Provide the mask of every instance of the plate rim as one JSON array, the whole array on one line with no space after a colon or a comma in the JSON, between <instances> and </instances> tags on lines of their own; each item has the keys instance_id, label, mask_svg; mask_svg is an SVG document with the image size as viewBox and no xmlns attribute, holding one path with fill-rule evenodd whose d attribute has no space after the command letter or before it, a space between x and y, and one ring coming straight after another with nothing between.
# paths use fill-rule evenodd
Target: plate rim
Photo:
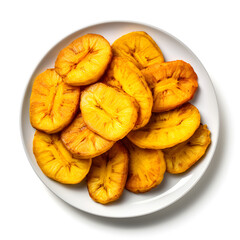
<instances>
[{"instance_id":1,"label":"plate rim","mask_svg":"<svg viewBox=\"0 0 240 240\"><path fill-rule=\"evenodd\" d=\"M54 195L62 200L67 204L77 209L89 214L94 215L101 217L114 218L130 218L143 216L152 214L161 210L168 207L176 202L190 192L203 177L205 174L215 154L219 139L220 125L219 103L216 92L212 81L206 68L192 50L180 40L176 37L163 29L153 25L139 21L134 21L123 20L119 21L106 21L98 22L85 26L74 31L66 35L51 47L49 49L40 59L28 78L23 89L23 92L20 104L19 124L21 141L26 155L29 163L37 176L41 181ZM145 27L151 28L157 31L161 32L166 35L173 39L184 47L197 61L201 66L207 75L213 91L216 101L216 107L217 112L216 116L217 122L217 131L215 132L216 138L215 144L212 148L212 155L207 163L204 168L201 174L198 175L196 179L192 182L188 188L183 191L175 198L167 203L160 206L159 207L149 211L144 210L137 213L121 215L121 216L114 214L107 214L103 212L97 212L86 210L83 208L79 208L68 202L52 190L43 180L35 169L32 162L27 149L23 135L23 113L24 101L26 97L28 88L30 84L35 72L41 64L44 59L50 52L53 49L60 43L72 35L76 34L77 32L87 30L85 29L93 27L97 27L107 24L132 24L141 25Z\"/></svg>"}]
</instances>

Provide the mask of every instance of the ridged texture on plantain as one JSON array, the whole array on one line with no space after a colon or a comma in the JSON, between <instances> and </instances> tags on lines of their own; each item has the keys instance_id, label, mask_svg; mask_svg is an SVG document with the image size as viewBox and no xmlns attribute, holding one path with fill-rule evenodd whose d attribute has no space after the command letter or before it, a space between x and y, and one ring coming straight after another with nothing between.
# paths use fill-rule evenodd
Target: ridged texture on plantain
<instances>
[{"instance_id":1,"label":"ridged texture on plantain","mask_svg":"<svg viewBox=\"0 0 240 240\"><path fill-rule=\"evenodd\" d=\"M171 147L186 140L192 136L200 124L200 114L197 108L189 103L187 103L173 110L167 112L159 113L153 113L151 118L148 124L144 127L135 131L131 131L128 135L129 140L139 147L141 148L156 149L162 149Z\"/></svg>"},{"instance_id":2,"label":"ridged texture on plantain","mask_svg":"<svg viewBox=\"0 0 240 240\"><path fill-rule=\"evenodd\" d=\"M141 31L137 31L135 32L131 32L127 34L122 36L115 41L112 46L113 52L114 55L126 58L132 62L140 69L144 68L151 65L152 64L159 62L161 63L164 62L164 58L160 48L159 47L156 43L147 33Z\"/></svg>"},{"instance_id":3,"label":"ridged texture on plantain","mask_svg":"<svg viewBox=\"0 0 240 240\"><path fill-rule=\"evenodd\" d=\"M153 103L153 99L152 94L146 82L144 77L139 69L131 62L126 59L119 57L114 57L108 70L104 78L103 82L111 86L113 86L123 90L125 92L131 96L135 98L139 106L139 112L137 121L135 125L134 130L145 126L148 122L151 116L151 112Z\"/></svg>"},{"instance_id":4,"label":"ridged texture on plantain","mask_svg":"<svg viewBox=\"0 0 240 240\"><path fill-rule=\"evenodd\" d=\"M90 130L84 122L81 114L78 114L72 123L66 128L62 131L61 135L61 139L67 149L72 153L74 157L84 159L92 158L97 156L105 152L111 148L115 142L107 140Z\"/></svg>"},{"instance_id":5,"label":"ridged texture on plantain","mask_svg":"<svg viewBox=\"0 0 240 240\"><path fill-rule=\"evenodd\" d=\"M112 52L111 47L109 43L105 38L100 35L96 34L87 34L75 40L69 45L65 48L61 50L59 54L55 63L55 68L58 73L63 77L65 82L69 84L74 86L78 86L87 85L95 82L100 79L106 69L108 64L110 61L112 56Z\"/></svg>"},{"instance_id":6,"label":"ridged texture on plantain","mask_svg":"<svg viewBox=\"0 0 240 240\"><path fill-rule=\"evenodd\" d=\"M32 91L30 99L30 121L33 127L39 130L52 134L60 131L71 122L75 115L79 106L80 90L79 88L68 85L62 81L62 78L56 73L54 69L48 69L37 76L33 84Z\"/></svg>"},{"instance_id":7,"label":"ridged texture on plantain","mask_svg":"<svg viewBox=\"0 0 240 240\"><path fill-rule=\"evenodd\" d=\"M106 85L102 83L96 83L88 88L82 93L81 98L80 106L83 118L84 121L89 128L104 138L109 140L116 141L126 136L128 132L132 130L135 125L138 115L138 105L135 99L122 91L116 88L111 87Z\"/></svg>"},{"instance_id":8,"label":"ridged texture on plantain","mask_svg":"<svg viewBox=\"0 0 240 240\"><path fill-rule=\"evenodd\" d=\"M170 110L175 108L187 102L193 98L196 91L198 87L197 76L190 64L180 60L175 61L162 63L157 63L146 68L142 70L143 75L144 75L147 82L152 91L153 95L153 112L162 112Z\"/></svg>"},{"instance_id":9,"label":"ridged texture on plantain","mask_svg":"<svg viewBox=\"0 0 240 240\"><path fill-rule=\"evenodd\" d=\"M141 193L146 192L159 185L162 181L164 177L164 174L166 170L166 164L164 158L163 152L161 150L143 149L138 147L125 138L123 142L129 153L129 171L127 180L126 185L126 189L132 192L137 193Z\"/></svg>"},{"instance_id":10,"label":"ridged texture on plantain","mask_svg":"<svg viewBox=\"0 0 240 240\"><path fill-rule=\"evenodd\" d=\"M123 145L118 141L109 151L93 159L93 162L89 173L87 176L87 184L90 197L95 201L102 204L106 204L110 202L114 201L120 198L124 189L127 177L128 171L128 156L127 151Z\"/></svg>"},{"instance_id":11,"label":"ridged texture on plantain","mask_svg":"<svg viewBox=\"0 0 240 240\"><path fill-rule=\"evenodd\" d=\"M33 142L33 152L39 166L44 174L50 178L61 183L68 184L76 184L82 181L85 177L89 171L91 165L92 159L79 159L73 158L71 153L65 148L61 140L59 134L54 134L50 135L39 131L36 131Z\"/></svg>"},{"instance_id":12,"label":"ridged texture on plantain","mask_svg":"<svg viewBox=\"0 0 240 240\"><path fill-rule=\"evenodd\" d=\"M164 149L164 154L166 161L167 166L167 170L169 173L176 174L182 173L189 169L192 165L196 163L205 153L210 143L211 143L210 132L207 127L207 125L200 125L199 127L190 139L171 148Z\"/></svg>"}]
</instances>

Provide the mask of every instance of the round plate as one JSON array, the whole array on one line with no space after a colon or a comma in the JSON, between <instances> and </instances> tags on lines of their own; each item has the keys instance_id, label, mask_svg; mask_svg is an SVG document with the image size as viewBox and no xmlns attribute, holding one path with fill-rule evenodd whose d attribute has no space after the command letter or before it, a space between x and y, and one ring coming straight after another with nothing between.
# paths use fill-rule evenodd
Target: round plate
<instances>
[{"instance_id":1,"label":"round plate","mask_svg":"<svg viewBox=\"0 0 240 240\"><path fill-rule=\"evenodd\" d=\"M68 36L55 45L42 59L34 71L27 85L23 99L21 113L21 131L24 148L29 161L32 167L38 176L47 187L54 193L63 200L76 208L95 215L118 218L139 216L151 213L164 208L168 206L186 194L198 181L202 177L208 166L213 156L217 144L219 129L219 115L217 102L213 86L209 76L202 64L190 49L173 36L158 28L144 24L129 22L108 22L87 27L76 32ZM199 88L192 103L198 108L201 114L202 123L207 125L211 132L211 136L212 142L204 158L184 174L176 175L171 175L166 173L163 181L159 186L147 193L141 194L135 194L125 190L119 200L109 205L102 205L94 202L89 196L85 181L79 184L72 186L64 185L47 178L42 172L38 166L32 151L32 142L35 129L32 128L29 119L29 103L33 81L38 74L44 71L48 68L53 68L57 56L60 50L77 38L88 33L96 33L105 37L111 44L119 37L131 31L145 31L154 39L161 49L166 61L177 60L183 60L191 64L198 76Z\"/></svg>"}]
</instances>

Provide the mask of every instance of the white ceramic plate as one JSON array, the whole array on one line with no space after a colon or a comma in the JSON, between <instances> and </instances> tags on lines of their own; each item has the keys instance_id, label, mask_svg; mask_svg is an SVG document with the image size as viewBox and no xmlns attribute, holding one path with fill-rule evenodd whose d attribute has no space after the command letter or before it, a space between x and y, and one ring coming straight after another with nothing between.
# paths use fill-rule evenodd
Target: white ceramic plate
<instances>
[{"instance_id":1,"label":"white ceramic plate","mask_svg":"<svg viewBox=\"0 0 240 240\"><path fill-rule=\"evenodd\" d=\"M213 156L217 144L219 129L219 118L217 102L213 86L208 74L202 64L190 49L177 39L164 31L158 28L148 25L130 22L108 22L87 27L76 32L68 36L55 45L44 57L40 62L34 71L27 85L23 98L21 114L21 129L23 144L29 161L32 167L38 176L47 187L54 193L63 200L76 208L95 215L118 218L139 216L151 213L164 208L173 203L187 193L198 181L202 177L208 166ZM201 114L202 123L207 124L211 132L212 143L203 159L199 162L189 171L181 175L175 176L166 173L165 177L162 183L156 188L147 193L141 194L134 194L125 190L121 198L117 201L106 206L96 203L89 197L85 182L72 186L64 185L56 182L48 178L42 173L35 160L32 150L32 141L35 130L31 127L29 119L29 101L33 82L36 76L48 68L54 67L54 63L59 51L70 43L76 38L88 33L96 33L102 35L111 43L119 37L131 31L145 31L157 42L163 53L166 61L181 59L191 64L198 75L199 88L192 103L198 108Z\"/></svg>"}]
</instances>

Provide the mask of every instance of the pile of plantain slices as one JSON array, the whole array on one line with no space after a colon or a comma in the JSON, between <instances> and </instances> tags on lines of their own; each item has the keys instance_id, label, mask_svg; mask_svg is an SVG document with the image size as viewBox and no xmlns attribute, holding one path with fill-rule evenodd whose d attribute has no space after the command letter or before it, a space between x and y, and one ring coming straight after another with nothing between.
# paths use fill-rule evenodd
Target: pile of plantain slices
<instances>
[{"instance_id":1,"label":"pile of plantain slices","mask_svg":"<svg viewBox=\"0 0 240 240\"><path fill-rule=\"evenodd\" d=\"M165 172L172 174L179 174L186 171L204 155L211 141L210 132L206 125L201 124L201 118L198 109L189 102L194 96L198 87L197 75L191 65L181 60L165 62L161 49L147 33L139 31L129 33L119 38L111 45L103 36L96 34L87 34L78 38L61 50L55 62L55 68L48 69L37 76L33 84L30 100L30 123L36 130L33 142L33 152L37 162L42 171L47 177L64 184L77 184L85 179L90 197L98 203L105 204L115 201L121 197L124 189L134 193L144 193L159 185L163 181Z\"/></svg>"}]
</instances>

